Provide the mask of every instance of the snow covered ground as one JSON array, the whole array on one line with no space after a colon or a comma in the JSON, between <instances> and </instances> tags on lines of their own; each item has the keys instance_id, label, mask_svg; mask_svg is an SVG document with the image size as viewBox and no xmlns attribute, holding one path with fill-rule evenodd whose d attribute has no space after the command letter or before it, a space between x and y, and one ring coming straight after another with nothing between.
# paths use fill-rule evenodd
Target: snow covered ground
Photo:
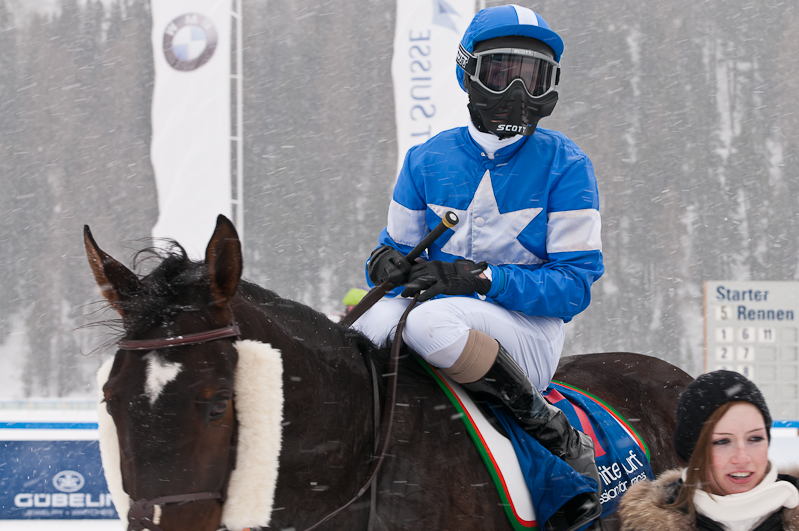
<instances>
[{"instance_id":1,"label":"snow covered ground","mask_svg":"<svg viewBox=\"0 0 799 531\"><path fill-rule=\"evenodd\" d=\"M101 520L0 520L0 530L5 531L50 531L54 529L61 531L123 531L127 528L121 521Z\"/></svg>"},{"instance_id":2,"label":"snow covered ground","mask_svg":"<svg viewBox=\"0 0 799 531\"><path fill-rule=\"evenodd\" d=\"M795 428L772 428L772 439L769 451L769 457L780 466L784 467L792 465L799 466L799 429Z\"/></svg>"},{"instance_id":3,"label":"snow covered ground","mask_svg":"<svg viewBox=\"0 0 799 531\"><path fill-rule=\"evenodd\" d=\"M38 409L48 405L46 400L38 404L33 404L37 409L8 409L9 404L0 402L0 453L4 441L92 441L97 439L97 429L91 429L91 425L96 423L97 418L91 401L76 401L64 402L61 406L69 409ZM119 520L0 520L0 531L42 531L56 528L62 531L119 531L126 528ZM791 464L799 465L799 428L773 428L769 455L778 465L783 466ZM0 486L10 478L3 476L5 459L0 456Z\"/></svg>"}]
</instances>

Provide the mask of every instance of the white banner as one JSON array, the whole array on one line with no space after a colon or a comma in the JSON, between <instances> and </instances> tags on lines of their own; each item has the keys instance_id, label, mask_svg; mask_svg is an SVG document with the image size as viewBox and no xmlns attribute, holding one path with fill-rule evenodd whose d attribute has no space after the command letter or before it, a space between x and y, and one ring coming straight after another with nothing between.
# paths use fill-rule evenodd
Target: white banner
<instances>
[{"instance_id":1,"label":"white banner","mask_svg":"<svg viewBox=\"0 0 799 531\"><path fill-rule=\"evenodd\" d=\"M455 59L460 40L475 13L475 0L397 0L392 76L394 84L398 153L397 176L408 149L427 140L441 131L468 124L467 95L458 84L455 73Z\"/></svg>"},{"instance_id":2,"label":"white banner","mask_svg":"<svg viewBox=\"0 0 799 531\"><path fill-rule=\"evenodd\" d=\"M152 36L155 64L155 82L152 107L152 130L151 158L154 169L158 196L159 218L153 229L153 236L173 238L183 245L192 258L203 258L207 240L213 231L218 213L231 217L231 93L231 0L151 0L153 25Z\"/></svg>"}]
</instances>

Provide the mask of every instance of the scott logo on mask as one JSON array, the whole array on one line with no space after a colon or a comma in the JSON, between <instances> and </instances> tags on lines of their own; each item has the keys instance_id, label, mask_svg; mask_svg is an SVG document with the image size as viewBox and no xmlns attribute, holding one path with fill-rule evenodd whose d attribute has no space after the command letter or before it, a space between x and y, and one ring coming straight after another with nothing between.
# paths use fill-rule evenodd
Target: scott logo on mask
<instances>
[{"instance_id":1,"label":"scott logo on mask","mask_svg":"<svg viewBox=\"0 0 799 531\"><path fill-rule=\"evenodd\" d=\"M500 132L504 132L523 133L527 126L523 125L499 124L496 129Z\"/></svg>"}]
</instances>

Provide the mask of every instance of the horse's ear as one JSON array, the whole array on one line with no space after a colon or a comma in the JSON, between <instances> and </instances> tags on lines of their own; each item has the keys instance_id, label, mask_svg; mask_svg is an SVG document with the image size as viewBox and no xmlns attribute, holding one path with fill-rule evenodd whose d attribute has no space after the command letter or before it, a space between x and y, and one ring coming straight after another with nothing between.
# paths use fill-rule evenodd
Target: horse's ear
<instances>
[{"instance_id":1,"label":"horse's ear","mask_svg":"<svg viewBox=\"0 0 799 531\"><path fill-rule=\"evenodd\" d=\"M217 219L217 224L206 251L206 260L211 282L211 287L215 303L219 307L226 308L236 293L242 272L242 256L240 240L232 221L220 214Z\"/></svg>"},{"instance_id":2,"label":"horse's ear","mask_svg":"<svg viewBox=\"0 0 799 531\"><path fill-rule=\"evenodd\" d=\"M132 294L140 289L141 283L136 274L99 248L90 230L89 225L84 225L84 244L89 262L97 284L103 295L120 315L125 315L119 303L127 299Z\"/></svg>"}]
</instances>

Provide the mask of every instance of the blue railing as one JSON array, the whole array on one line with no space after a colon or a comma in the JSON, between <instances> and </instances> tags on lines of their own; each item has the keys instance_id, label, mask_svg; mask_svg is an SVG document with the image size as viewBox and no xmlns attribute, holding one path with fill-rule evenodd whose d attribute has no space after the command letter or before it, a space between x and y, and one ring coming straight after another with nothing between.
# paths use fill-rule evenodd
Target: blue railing
<instances>
[{"instance_id":1,"label":"blue railing","mask_svg":"<svg viewBox=\"0 0 799 531\"><path fill-rule=\"evenodd\" d=\"M98 424L90 422L0 422L0 429L70 429L74 430L77 429L94 430L98 429Z\"/></svg>"}]
</instances>

